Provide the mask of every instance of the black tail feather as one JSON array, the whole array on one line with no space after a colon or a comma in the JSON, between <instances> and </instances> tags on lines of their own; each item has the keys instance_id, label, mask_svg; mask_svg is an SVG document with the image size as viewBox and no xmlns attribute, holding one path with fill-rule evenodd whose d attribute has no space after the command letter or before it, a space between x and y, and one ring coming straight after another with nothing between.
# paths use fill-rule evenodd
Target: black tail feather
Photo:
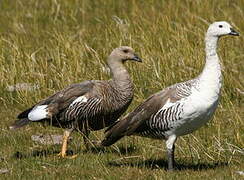
<instances>
[{"instance_id":1,"label":"black tail feather","mask_svg":"<svg viewBox=\"0 0 244 180\"><path fill-rule=\"evenodd\" d=\"M9 128L11 129L9 130L14 130L18 128L22 127L26 125L30 122L31 122L28 118L24 118L19 120L18 120L13 123Z\"/></svg>"},{"instance_id":2,"label":"black tail feather","mask_svg":"<svg viewBox=\"0 0 244 180\"><path fill-rule=\"evenodd\" d=\"M102 139L101 146L109 146L113 144L123 137L124 136L110 137L112 136L108 137L106 137L103 141Z\"/></svg>"},{"instance_id":3,"label":"black tail feather","mask_svg":"<svg viewBox=\"0 0 244 180\"><path fill-rule=\"evenodd\" d=\"M17 117L19 119L27 118L29 113L33 108L33 107L30 108L20 113Z\"/></svg>"},{"instance_id":4,"label":"black tail feather","mask_svg":"<svg viewBox=\"0 0 244 180\"><path fill-rule=\"evenodd\" d=\"M109 146L113 144L119 140L126 135L127 127L128 127L127 120L128 119L125 119L117 121L116 122L106 129L105 134L106 132L105 138L102 140L101 145L102 146Z\"/></svg>"},{"instance_id":5,"label":"black tail feather","mask_svg":"<svg viewBox=\"0 0 244 180\"><path fill-rule=\"evenodd\" d=\"M105 131L105 133L107 133L115 126L117 126L115 125L121 121L118 120L116 121L108 127Z\"/></svg>"}]
</instances>

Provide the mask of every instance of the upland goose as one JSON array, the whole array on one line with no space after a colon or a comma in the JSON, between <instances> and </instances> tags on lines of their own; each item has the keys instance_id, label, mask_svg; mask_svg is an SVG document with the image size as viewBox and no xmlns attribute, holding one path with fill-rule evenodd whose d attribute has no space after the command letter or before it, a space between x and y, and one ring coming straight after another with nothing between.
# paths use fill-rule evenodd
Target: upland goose
<instances>
[{"instance_id":1,"label":"upland goose","mask_svg":"<svg viewBox=\"0 0 244 180\"><path fill-rule=\"evenodd\" d=\"M218 56L216 50L219 37L226 35L232 35L236 36L239 34L226 22L222 21L220 22L215 22L209 26L205 37L206 47L206 64L201 74L194 79L184 82L178 83L166 88L159 92L151 96L133 111L123 118L119 120L106 130L105 138L101 143L102 146L107 146L111 145L124 136L136 135L158 139L162 139L166 140L166 144L168 155L168 169L173 171L174 165L174 154L175 144L177 137L191 133L205 124L213 116L218 104L221 86L221 69Z\"/></svg>"},{"instance_id":2,"label":"upland goose","mask_svg":"<svg viewBox=\"0 0 244 180\"><path fill-rule=\"evenodd\" d=\"M67 139L73 130L77 130L83 134L84 142L88 148L88 136L91 131L99 130L108 126L115 122L127 109L133 99L134 89L130 76L124 65L125 62L129 60L134 61L141 62L141 60L135 53L131 47L123 46L113 50L107 60L107 63L111 71L112 79L107 81L95 80L86 81L77 84L73 84L31 107L18 115L18 120L14 124L10 126L10 129L14 129L19 128L31 122L43 122L48 121L50 125L65 128L65 131L63 137L63 142L61 152L58 154L62 157L66 157Z\"/></svg>"}]
</instances>

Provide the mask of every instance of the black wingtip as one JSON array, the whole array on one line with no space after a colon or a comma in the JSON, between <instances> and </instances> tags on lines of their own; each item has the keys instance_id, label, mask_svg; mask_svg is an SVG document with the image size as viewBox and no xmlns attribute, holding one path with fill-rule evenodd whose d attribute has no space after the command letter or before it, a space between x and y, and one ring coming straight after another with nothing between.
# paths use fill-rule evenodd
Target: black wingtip
<instances>
[{"instance_id":1,"label":"black wingtip","mask_svg":"<svg viewBox=\"0 0 244 180\"><path fill-rule=\"evenodd\" d=\"M9 127L10 130L14 130L22 127L28 124L30 121L28 118L23 118L25 119L21 119L16 121L10 126Z\"/></svg>"},{"instance_id":2,"label":"black wingtip","mask_svg":"<svg viewBox=\"0 0 244 180\"><path fill-rule=\"evenodd\" d=\"M109 137L104 137L106 138L102 140L100 144L102 146L109 146L115 143L123 137L124 136L112 136L114 137L111 136Z\"/></svg>"},{"instance_id":3,"label":"black wingtip","mask_svg":"<svg viewBox=\"0 0 244 180\"><path fill-rule=\"evenodd\" d=\"M20 113L17 117L19 119L27 118L29 113L33 108L33 107L30 108Z\"/></svg>"},{"instance_id":4,"label":"black wingtip","mask_svg":"<svg viewBox=\"0 0 244 180\"><path fill-rule=\"evenodd\" d=\"M114 143L108 140L109 139L105 139L101 141L103 142L100 143L100 146L105 146L103 147L109 146L113 144Z\"/></svg>"}]
</instances>

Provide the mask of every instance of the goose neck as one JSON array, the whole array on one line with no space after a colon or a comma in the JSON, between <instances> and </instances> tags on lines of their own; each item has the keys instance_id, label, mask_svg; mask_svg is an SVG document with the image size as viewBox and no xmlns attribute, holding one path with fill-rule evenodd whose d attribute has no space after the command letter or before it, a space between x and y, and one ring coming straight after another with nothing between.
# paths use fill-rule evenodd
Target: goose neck
<instances>
[{"instance_id":1,"label":"goose neck","mask_svg":"<svg viewBox=\"0 0 244 180\"><path fill-rule=\"evenodd\" d=\"M124 65L121 61L117 61L114 59L108 59L108 65L111 73L112 79L113 84L118 88L123 89L128 89L126 88L133 86L130 84L132 84L129 73L128 72Z\"/></svg>"},{"instance_id":2,"label":"goose neck","mask_svg":"<svg viewBox=\"0 0 244 180\"><path fill-rule=\"evenodd\" d=\"M218 37L214 36L206 35L205 42L205 46L206 56L208 57L212 56L216 56L217 55L217 51L216 48L217 50Z\"/></svg>"},{"instance_id":3,"label":"goose neck","mask_svg":"<svg viewBox=\"0 0 244 180\"><path fill-rule=\"evenodd\" d=\"M221 86L221 67L217 53L216 48L217 50L218 37L213 36L209 36L207 35L205 40L206 44L206 62L203 70L201 74L200 75L200 85L201 83L202 87L207 88L219 89Z\"/></svg>"}]
</instances>

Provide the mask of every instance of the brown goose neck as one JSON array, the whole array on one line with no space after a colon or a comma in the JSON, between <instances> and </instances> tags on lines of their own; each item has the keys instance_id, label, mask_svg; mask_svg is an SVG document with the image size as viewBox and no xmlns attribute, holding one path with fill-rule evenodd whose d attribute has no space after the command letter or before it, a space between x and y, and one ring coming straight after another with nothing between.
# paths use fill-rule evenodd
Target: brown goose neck
<instances>
[{"instance_id":1,"label":"brown goose neck","mask_svg":"<svg viewBox=\"0 0 244 180\"><path fill-rule=\"evenodd\" d=\"M117 60L108 58L108 66L109 66L112 78L113 85L117 87L117 88L124 89L128 89L129 87L133 88L133 87L130 76L122 61Z\"/></svg>"}]
</instances>

